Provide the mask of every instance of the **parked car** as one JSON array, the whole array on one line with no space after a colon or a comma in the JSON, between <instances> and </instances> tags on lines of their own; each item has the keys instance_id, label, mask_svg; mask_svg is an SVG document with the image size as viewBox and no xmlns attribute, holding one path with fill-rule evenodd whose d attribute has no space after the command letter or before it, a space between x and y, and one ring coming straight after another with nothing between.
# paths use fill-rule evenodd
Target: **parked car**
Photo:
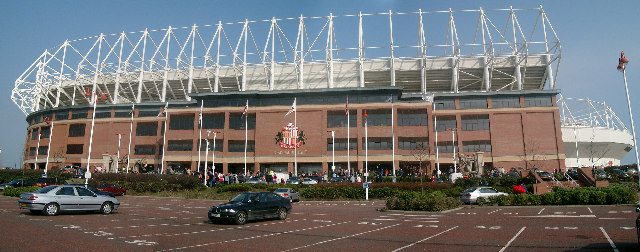
<instances>
[{"instance_id":1,"label":"parked car","mask_svg":"<svg viewBox=\"0 0 640 252\"><path fill-rule=\"evenodd\" d=\"M540 170L538 170L536 171L539 176L542 180L548 181L552 179L552 175L548 172Z\"/></svg>"},{"instance_id":2,"label":"parked car","mask_svg":"<svg viewBox=\"0 0 640 252\"><path fill-rule=\"evenodd\" d=\"M1 184L0 186L0 190L4 190L7 187L24 187L33 186L34 184L34 182L29 180L20 179L16 179L4 184Z\"/></svg>"},{"instance_id":3,"label":"parked car","mask_svg":"<svg viewBox=\"0 0 640 252\"><path fill-rule=\"evenodd\" d=\"M124 189L117 185L113 184L99 184L97 188L98 190L103 191L109 192L113 194L118 196L122 196L126 195L126 189Z\"/></svg>"},{"instance_id":4,"label":"parked car","mask_svg":"<svg viewBox=\"0 0 640 252\"><path fill-rule=\"evenodd\" d=\"M318 182L318 181L311 178L304 178L301 183L303 184L310 185L317 184Z\"/></svg>"},{"instance_id":5,"label":"parked car","mask_svg":"<svg viewBox=\"0 0 640 252\"><path fill-rule=\"evenodd\" d=\"M571 178L576 179L578 179L578 171L574 169L568 171L567 172Z\"/></svg>"},{"instance_id":6,"label":"parked car","mask_svg":"<svg viewBox=\"0 0 640 252\"><path fill-rule=\"evenodd\" d=\"M286 180L286 184L300 184L301 182L301 181L300 177L290 177L290 178Z\"/></svg>"},{"instance_id":7,"label":"parked car","mask_svg":"<svg viewBox=\"0 0 640 252\"><path fill-rule=\"evenodd\" d=\"M59 185L63 184L64 181L60 179L56 178L50 178L46 177L48 178L38 178L35 182L35 186L44 187L51 185Z\"/></svg>"},{"instance_id":8,"label":"parked car","mask_svg":"<svg viewBox=\"0 0 640 252\"><path fill-rule=\"evenodd\" d=\"M510 172L504 175L507 177L520 178L521 178L520 174L517 172Z\"/></svg>"},{"instance_id":9,"label":"parked car","mask_svg":"<svg viewBox=\"0 0 640 252\"><path fill-rule=\"evenodd\" d=\"M83 184L74 183L70 184L64 184L67 185L81 186L89 190L98 195L102 195L111 197L115 197L116 196L112 193L104 191L102 191L88 184Z\"/></svg>"},{"instance_id":10,"label":"parked car","mask_svg":"<svg viewBox=\"0 0 640 252\"><path fill-rule=\"evenodd\" d=\"M266 180L264 178L260 177L253 177L251 178L250 178L246 181L243 183L248 184L267 184Z\"/></svg>"},{"instance_id":11,"label":"parked car","mask_svg":"<svg viewBox=\"0 0 640 252\"><path fill-rule=\"evenodd\" d=\"M276 218L280 220L284 220L292 209L292 205L291 200L281 197L272 192L246 192L238 195L226 203L211 207L208 213L208 218L213 222L221 220L230 220L239 225L245 224L248 220L272 218Z\"/></svg>"},{"instance_id":12,"label":"parked car","mask_svg":"<svg viewBox=\"0 0 640 252\"><path fill-rule=\"evenodd\" d=\"M625 172L630 175L633 175L638 174L638 170L634 168L627 168Z\"/></svg>"},{"instance_id":13,"label":"parked car","mask_svg":"<svg viewBox=\"0 0 640 252\"><path fill-rule=\"evenodd\" d=\"M488 198L494 196L498 196L503 195L508 196L508 194L503 192L500 192L495 189L491 187L472 187L460 193L460 198L462 202L470 204L476 203L478 198L482 197L483 198Z\"/></svg>"},{"instance_id":14,"label":"parked car","mask_svg":"<svg viewBox=\"0 0 640 252\"><path fill-rule=\"evenodd\" d=\"M22 193L18 201L20 209L29 209L33 214L42 213L49 216L56 215L61 212L72 211L98 211L104 214L109 214L118 209L120 203L116 198L102 195L97 195L84 187L75 185L53 185L42 188L30 193Z\"/></svg>"},{"instance_id":15,"label":"parked car","mask_svg":"<svg viewBox=\"0 0 640 252\"><path fill-rule=\"evenodd\" d=\"M628 174L622 170L620 169L613 169L612 168L611 173L617 175L619 177L627 177L630 175Z\"/></svg>"},{"instance_id":16,"label":"parked car","mask_svg":"<svg viewBox=\"0 0 640 252\"><path fill-rule=\"evenodd\" d=\"M341 177L332 177L329 182L332 183L341 183L346 182L348 181Z\"/></svg>"},{"instance_id":17,"label":"parked car","mask_svg":"<svg viewBox=\"0 0 640 252\"><path fill-rule=\"evenodd\" d=\"M273 192L280 196L286 198L290 199L293 202L299 202L300 200L298 193L298 192L291 188L278 188Z\"/></svg>"},{"instance_id":18,"label":"parked car","mask_svg":"<svg viewBox=\"0 0 640 252\"><path fill-rule=\"evenodd\" d=\"M608 179L612 177L608 174L607 174L605 170L600 169L596 169L594 173L594 177L598 179Z\"/></svg>"}]
</instances>

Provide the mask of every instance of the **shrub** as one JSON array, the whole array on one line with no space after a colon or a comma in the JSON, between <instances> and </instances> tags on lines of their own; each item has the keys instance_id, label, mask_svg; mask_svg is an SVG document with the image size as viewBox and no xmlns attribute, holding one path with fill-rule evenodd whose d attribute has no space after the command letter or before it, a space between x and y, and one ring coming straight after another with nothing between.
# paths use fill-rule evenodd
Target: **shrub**
<instances>
[{"instance_id":1,"label":"shrub","mask_svg":"<svg viewBox=\"0 0 640 252\"><path fill-rule=\"evenodd\" d=\"M19 197L21 193L28 192L33 192L36 190L40 189L40 187L36 186L33 186L29 187L8 187L3 190L3 195L6 196L15 197Z\"/></svg>"},{"instance_id":2,"label":"shrub","mask_svg":"<svg viewBox=\"0 0 640 252\"><path fill-rule=\"evenodd\" d=\"M442 211L452 209L460 206L462 203L458 198L450 197L417 196L420 194L408 193L400 196L396 196L392 197L386 201L386 205L387 209L395 210L416 211Z\"/></svg>"}]
</instances>

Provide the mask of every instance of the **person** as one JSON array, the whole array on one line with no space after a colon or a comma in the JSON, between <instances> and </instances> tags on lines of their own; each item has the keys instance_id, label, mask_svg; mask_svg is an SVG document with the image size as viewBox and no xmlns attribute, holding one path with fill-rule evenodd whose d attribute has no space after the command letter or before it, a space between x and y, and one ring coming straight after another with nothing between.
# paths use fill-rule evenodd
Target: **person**
<instances>
[{"instance_id":1,"label":"person","mask_svg":"<svg viewBox=\"0 0 640 252\"><path fill-rule=\"evenodd\" d=\"M357 184L358 183L362 183L362 178L358 175L356 179Z\"/></svg>"},{"instance_id":2,"label":"person","mask_svg":"<svg viewBox=\"0 0 640 252\"><path fill-rule=\"evenodd\" d=\"M285 182L284 178L281 178L281 183L284 184L285 184Z\"/></svg>"}]
</instances>

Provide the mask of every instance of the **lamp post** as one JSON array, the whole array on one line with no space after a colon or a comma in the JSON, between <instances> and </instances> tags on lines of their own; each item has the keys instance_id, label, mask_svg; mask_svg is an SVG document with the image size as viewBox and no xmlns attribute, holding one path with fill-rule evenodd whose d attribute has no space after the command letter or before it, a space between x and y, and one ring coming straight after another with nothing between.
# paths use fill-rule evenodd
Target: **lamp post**
<instances>
[{"instance_id":1,"label":"lamp post","mask_svg":"<svg viewBox=\"0 0 640 252\"><path fill-rule=\"evenodd\" d=\"M628 88L625 69L626 71L626 65L629 61L625 56L623 51L621 52L621 56L619 59L619 64L617 68L617 69L622 71L623 75L624 82L626 94L626 96L628 104L629 113L632 129L633 142L635 151L636 161L636 166L640 166L640 161L639 161L637 144L636 140L637 140L635 133L634 120L633 122L632 112L629 93ZM640 183L640 179L639 177L639 181Z\"/></svg>"},{"instance_id":2,"label":"lamp post","mask_svg":"<svg viewBox=\"0 0 640 252\"><path fill-rule=\"evenodd\" d=\"M209 129L207 132L206 142L205 159L204 166L203 178L203 183L206 187L207 183L207 173L208 159L209 141L209 136L211 132Z\"/></svg>"},{"instance_id":3,"label":"lamp post","mask_svg":"<svg viewBox=\"0 0 640 252\"><path fill-rule=\"evenodd\" d=\"M449 129L452 133L452 139L453 157L453 166L454 172L459 172L457 171L456 158L456 149L455 132L459 129L457 128L447 128L448 131Z\"/></svg>"},{"instance_id":4,"label":"lamp post","mask_svg":"<svg viewBox=\"0 0 640 252\"><path fill-rule=\"evenodd\" d=\"M119 163L121 140L122 133L116 133L117 136L118 134L118 147L117 151L116 168L116 173L118 172L119 168Z\"/></svg>"}]
</instances>

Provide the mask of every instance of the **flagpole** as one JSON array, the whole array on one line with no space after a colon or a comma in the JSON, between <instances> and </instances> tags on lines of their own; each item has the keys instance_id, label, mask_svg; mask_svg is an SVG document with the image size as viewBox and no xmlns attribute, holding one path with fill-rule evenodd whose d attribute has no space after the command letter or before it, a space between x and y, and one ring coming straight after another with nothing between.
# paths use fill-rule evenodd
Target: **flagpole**
<instances>
[{"instance_id":1,"label":"flagpole","mask_svg":"<svg viewBox=\"0 0 640 252\"><path fill-rule=\"evenodd\" d=\"M350 168L350 115L348 105L348 95L347 98L346 110L347 118L347 165L349 174L353 176L353 175Z\"/></svg>"},{"instance_id":2,"label":"flagpole","mask_svg":"<svg viewBox=\"0 0 640 252\"><path fill-rule=\"evenodd\" d=\"M392 178L392 182L394 183L396 182L396 178L395 159L395 145L394 126L395 122L394 121L394 116L393 97L391 97L391 121L392 125L391 129L392 133L392 168L393 174L392 172L393 177Z\"/></svg>"},{"instance_id":3,"label":"flagpole","mask_svg":"<svg viewBox=\"0 0 640 252\"><path fill-rule=\"evenodd\" d=\"M294 98L294 128L296 129L296 133L294 137L294 173L297 174L297 152L298 136L297 117L297 113L296 102L297 98Z\"/></svg>"},{"instance_id":4,"label":"flagpole","mask_svg":"<svg viewBox=\"0 0 640 252\"><path fill-rule=\"evenodd\" d=\"M116 167L116 173L118 172L119 166L119 159L121 144L121 135L123 134L119 133L117 134L118 136L118 148L117 152Z\"/></svg>"},{"instance_id":5,"label":"flagpole","mask_svg":"<svg viewBox=\"0 0 640 252\"><path fill-rule=\"evenodd\" d=\"M366 110L364 110L365 128L365 184L368 180L368 129L367 125L368 125L367 119L367 115Z\"/></svg>"},{"instance_id":6,"label":"flagpole","mask_svg":"<svg viewBox=\"0 0 640 252\"><path fill-rule=\"evenodd\" d=\"M203 99L201 102L201 105L199 117L199 134L198 151L198 172L200 172L201 158L201 148L202 142L201 144L202 134L202 126L203 122L202 117L203 103Z\"/></svg>"},{"instance_id":7,"label":"flagpole","mask_svg":"<svg viewBox=\"0 0 640 252\"><path fill-rule=\"evenodd\" d=\"M435 107L436 109L435 102L435 98L432 102L433 106L432 117L433 115L434 121L435 140L434 144L436 151L436 158L437 170L437 174L440 174L440 169L439 154L439 150L437 146L438 139L437 122L437 118L435 114Z\"/></svg>"},{"instance_id":8,"label":"flagpole","mask_svg":"<svg viewBox=\"0 0 640 252\"><path fill-rule=\"evenodd\" d=\"M90 172L90 162L92 147L92 142L94 130L94 125L97 100L97 95L95 95L93 101L93 109L91 125L90 138L88 153L87 166L87 172Z\"/></svg>"},{"instance_id":9,"label":"flagpole","mask_svg":"<svg viewBox=\"0 0 640 252\"><path fill-rule=\"evenodd\" d=\"M213 142L212 157L212 166L211 171L212 169L212 174L216 173L215 172L215 151L217 132L213 132L214 134Z\"/></svg>"},{"instance_id":10,"label":"flagpole","mask_svg":"<svg viewBox=\"0 0 640 252\"><path fill-rule=\"evenodd\" d=\"M247 147L248 139L247 141L248 135L248 112L249 111L245 111L245 139L244 158L244 173L246 177L247 167ZM245 105L246 110L248 110L248 98L246 101L246 107Z\"/></svg>"},{"instance_id":11,"label":"flagpole","mask_svg":"<svg viewBox=\"0 0 640 252\"><path fill-rule=\"evenodd\" d=\"M49 157L51 148L51 144L53 132L54 121L52 119L51 124L49 137L49 141L47 153L47 161L46 159L44 174L48 173L47 172L47 169L49 161Z\"/></svg>"},{"instance_id":12,"label":"flagpole","mask_svg":"<svg viewBox=\"0 0 640 252\"><path fill-rule=\"evenodd\" d=\"M206 143L205 158L203 178L204 178L203 182L206 187L207 175L208 157L209 144L209 140L208 139L211 132L211 131L208 130L207 133Z\"/></svg>"},{"instance_id":13,"label":"flagpole","mask_svg":"<svg viewBox=\"0 0 640 252\"><path fill-rule=\"evenodd\" d=\"M128 149L127 162L126 173L129 173L129 168L131 152L132 136L133 121L135 112L135 103L132 103L131 118L130 129L129 140Z\"/></svg>"},{"instance_id":14,"label":"flagpole","mask_svg":"<svg viewBox=\"0 0 640 252\"><path fill-rule=\"evenodd\" d=\"M166 144L167 142L166 138L166 134L168 130L167 126L168 110L168 102L166 102L165 109L164 108L165 116L164 126L163 141L163 153L161 163L162 171L161 169L161 174L166 174L166 168L164 164L166 150L167 150Z\"/></svg>"}]
</instances>

